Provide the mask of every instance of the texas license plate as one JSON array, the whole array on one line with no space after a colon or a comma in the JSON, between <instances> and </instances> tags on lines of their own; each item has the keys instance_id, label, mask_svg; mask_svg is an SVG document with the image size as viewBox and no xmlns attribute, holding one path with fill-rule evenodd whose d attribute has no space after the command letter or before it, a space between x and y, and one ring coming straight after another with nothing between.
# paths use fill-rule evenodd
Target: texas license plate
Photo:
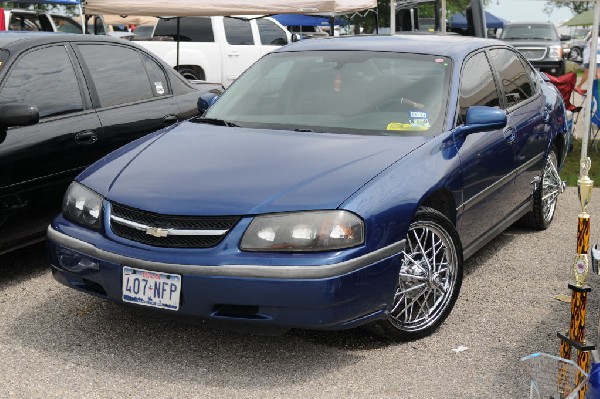
<instances>
[{"instance_id":1,"label":"texas license plate","mask_svg":"<svg viewBox=\"0 0 600 399\"><path fill-rule=\"evenodd\" d=\"M179 306L181 286L181 276L176 274L169 274L156 272L124 266L123 271L122 296L123 301L141 305L173 310L178 310Z\"/></svg>"}]
</instances>

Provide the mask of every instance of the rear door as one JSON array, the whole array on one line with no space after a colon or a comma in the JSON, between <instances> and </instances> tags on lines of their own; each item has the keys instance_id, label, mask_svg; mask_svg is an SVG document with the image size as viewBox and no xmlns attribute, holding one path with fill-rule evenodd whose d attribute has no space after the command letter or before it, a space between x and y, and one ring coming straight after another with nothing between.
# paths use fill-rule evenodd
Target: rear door
<instances>
[{"instance_id":1,"label":"rear door","mask_svg":"<svg viewBox=\"0 0 600 399\"><path fill-rule=\"evenodd\" d=\"M548 142L548 138L545 127L544 116L550 111L545 108L545 98L541 95L536 78L537 74L520 55L511 49L503 48L489 50L492 65L497 72L503 98L502 107L506 110L507 120L506 135L512 140L516 163L515 194L511 199L512 207L517 207L530 200L534 181L540 174L543 167L544 155Z\"/></svg>"},{"instance_id":2,"label":"rear door","mask_svg":"<svg viewBox=\"0 0 600 399\"><path fill-rule=\"evenodd\" d=\"M261 47L255 41L251 21L225 17L223 22L225 37L225 42L223 45L223 63L225 80L223 85L228 86L250 66L262 56L262 52Z\"/></svg>"},{"instance_id":3,"label":"rear door","mask_svg":"<svg viewBox=\"0 0 600 399\"><path fill-rule=\"evenodd\" d=\"M63 45L52 45L31 49L23 54L13 63L9 65L0 87L0 104L19 103L35 105L40 113L40 122L34 126L13 127L0 132L0 253L3 246L14 245L21 240L38 235L42 237L51 218L59 213L62 197L67 186L80 171L103 154L103 149L99 140L100 120L93 109L85 85L81 84L82 74L70 47Z\"/></svg>"},{"instance_id":4,"label":"rear door","mask_svg":"<svg viewBox=\"0 0 600 399\"><path fill-rule=\"evenodd\" d=\"M163 68L149 55L133 47L112 43L78 43L78 55L82 60L88 84L92 89L92 100L102 124L102 142L107 153L137 138L175 123L179 120L179 108L172 94L172 90Z\"/></svg>"}]
</instances>

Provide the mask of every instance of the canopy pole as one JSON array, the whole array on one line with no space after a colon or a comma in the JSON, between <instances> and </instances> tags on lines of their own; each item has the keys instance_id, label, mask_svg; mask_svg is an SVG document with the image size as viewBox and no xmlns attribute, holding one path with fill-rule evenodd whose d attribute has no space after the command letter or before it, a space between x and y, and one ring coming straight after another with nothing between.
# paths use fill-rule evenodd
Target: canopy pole
<instances>
[{"instance_id":1,"label":"canopy pole","mask_svg":"<svg viewBox=\"0 0 600 399\"><path fill-rule=\"evenodd\" d=\"M589 141L589 136L591 128L591 122L592 94L593 84L596 77L597 63L597 54L598 32L600 21L600 1L596 0L594 8L594 19L592 27L592 32L590 53L588 79L586 82L588 95L585 97L584 116L584 132L582 140L581 158L580 165L580 176L583 176L583 168L582 163L587 160L587 149Z\"/></svg>"},{"instance_id":2,"label":"canopy pole","mask_svg":"<svg viewBox=\"0 0 600 399\"><path fill-rule=\"evenodd\" d=\"M441 0L441 16L440 20L441 28L441 33L446 36L446 19L447 9L446 0Z\"/></svg>"},{"instance_id":3,"label":"canopy pole","mask_svg":"<svg viewBox=\"0 0 600 399\"><path fill-rule=\"evenodd\" d=\"M390 2L390 35L394 35L395 34L396 22L396 1L392 0Z\"/></svg>"},{"instance_id":4,"label":"canopy pole","mask_svg":"<svg viewBox=\"0 0 600 399\"><path fill-rule=\"evenodd\" d=\"M85 16L83 10L83 8L81 2L79 4L79 9L81 21L82 30L82 34L86 34L86 25Z\"/></svg>"},{"instance_id":5,"label":"canopy pole","mask_svg":"<svg viewBox=\"0 0 600 399\"><path fill-rule=\"evenodd\" d=\"M176 68L178 71L179 67L179 63L180 47L180 17L177 17L177 36L176 55Z\"/></svg>"}]
</instances>

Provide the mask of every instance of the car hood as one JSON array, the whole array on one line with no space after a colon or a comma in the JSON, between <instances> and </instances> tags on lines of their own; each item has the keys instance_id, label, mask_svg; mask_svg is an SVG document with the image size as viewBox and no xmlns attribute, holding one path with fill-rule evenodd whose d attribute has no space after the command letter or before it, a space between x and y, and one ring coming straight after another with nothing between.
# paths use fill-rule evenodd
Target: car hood
<instances>
[{"instance_id":1,"label":"car hood","mask_svg":"<svg viewBox=\"0 0 600 399\"><path fill-rule=\"evenodd\" d=\"M425 142L426 138L296 132L215 126L190 122L185 122L171 130L148 136L109 155L86 170L77 180L112 201L137 208L164 214L195 215L238 215L297 210L334 209L380 172Z\"/></svg>"}]
</instances>

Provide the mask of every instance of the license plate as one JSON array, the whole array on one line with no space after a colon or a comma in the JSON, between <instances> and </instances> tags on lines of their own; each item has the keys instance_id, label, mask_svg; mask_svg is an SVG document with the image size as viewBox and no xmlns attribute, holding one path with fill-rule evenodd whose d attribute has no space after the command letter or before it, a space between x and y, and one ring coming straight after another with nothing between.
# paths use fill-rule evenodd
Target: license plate
<instances>
[{"instance_id":1,"label":"license plate","mask_svg":"<svg viewBox=\"0 0 600 399\"><path fill-rule=\"evenodd\" d=\"M124 302L135 303L141 305L173 310L178 310L179 306L181 286L181 276L176 274L169 274L156 272L123 266L122 298Z\"/></svg>"}]
</instances>

